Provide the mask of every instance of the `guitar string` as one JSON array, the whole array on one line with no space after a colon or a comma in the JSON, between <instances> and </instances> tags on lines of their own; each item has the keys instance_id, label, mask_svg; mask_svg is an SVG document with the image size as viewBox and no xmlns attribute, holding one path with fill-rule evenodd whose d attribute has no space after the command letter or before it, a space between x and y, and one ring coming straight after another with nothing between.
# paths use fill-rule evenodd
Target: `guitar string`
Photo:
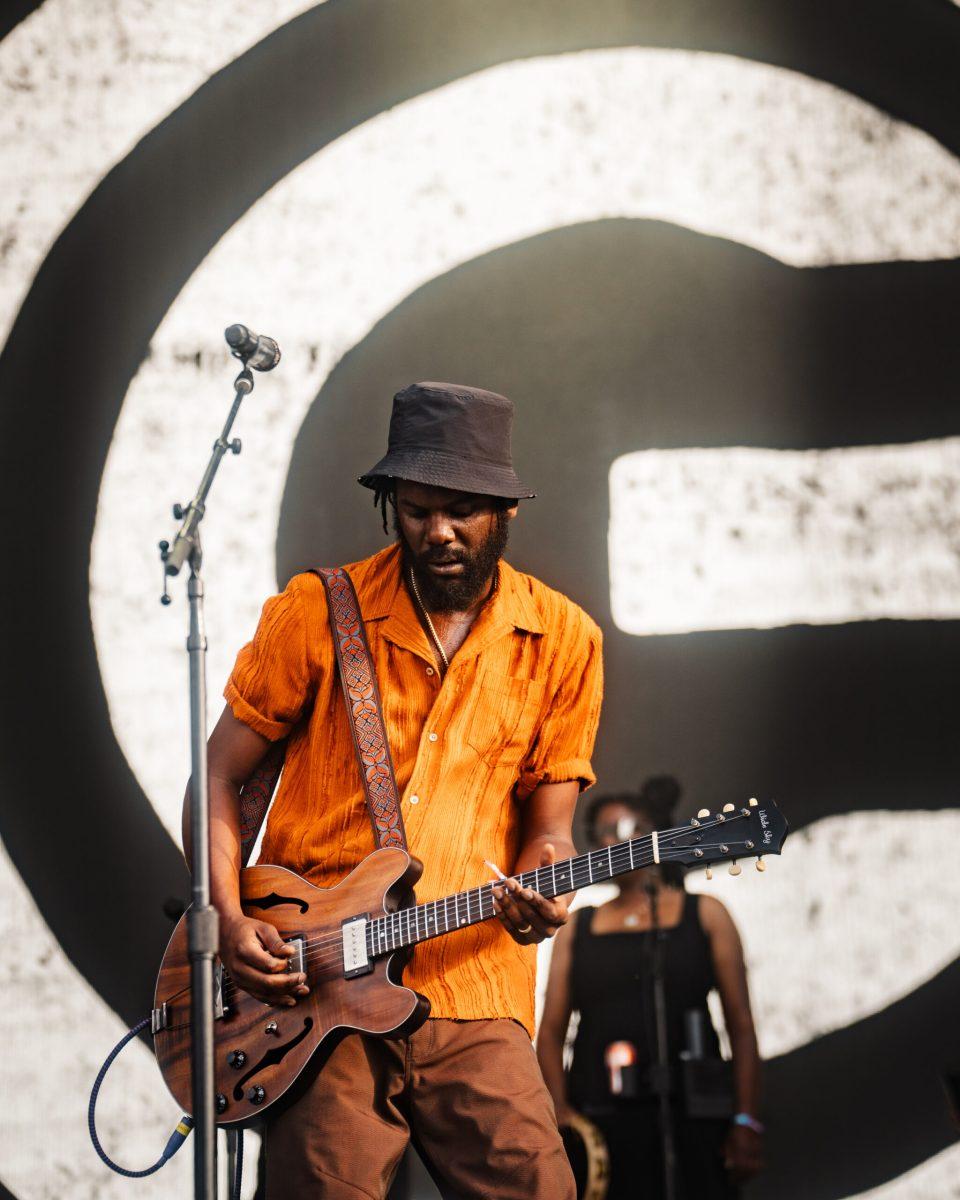
<instances>
[{"instance_id":1,"label":"guitar string","mask_svg":"<svg viewBox=\"0 0 960 1200\"><path fill-rule=\"evenodd\" d=\"M395 942L389 949L374 950L374 957L394 952L398 949L424 941L476 923L474 918L464 924L450 925L446 907L449 900L454 899L456 914L461 895L469 906L469 894L475 891L479 893L480 921L490 920L495 914L492 905L492 895L489 890L500 881L491 881L474 889L386 914L372 920L388 923L385 931L378 940ZM602 855L604 851L592 851L557 864L550 864L511 877L522 883L522 875L533 875L552 866L571 863L570 877L574 886L569 890L578 890L589 882L594 882L592 856ZM303 957L304 962L311 961L311 966L317 968L341 959L342 936L334 934L304 942L304 946L312 947ZM609 848L607 852L608 864L616 857L618 868L623 860L631 863L630 870L642 869L655 861L652 856L637 864L637 850L631 855L631 847L636 839L632 839ZM426 914L426 909L440 904L444 905L444 928L439 928L439 922L434 919L435 928L423 937L419 936L419 912L424 912L424 926L428 929L429 919ZM669 848L670 843L691 832L691 826L685 825L663 832L658 839L660 849ZM418 936L409 942L401 939L409 936L410 917L407 918L407 933L403 934L401 916L403 912L416 914L413 918L414 928ZM228 990L231 994L242 988L230 978L221 987L221 994L226 998ZM187 985L166 999L169 1004L191 989ZM575 871L586 869L589 877L588 881L576 882ZM742 811L724 820L731 823L748 815ZM716 820L702 827L705 831L716 828L722 823ZM490 900L491 912L487 915L484 910L484 902ZM616 870L607 879L627 872ZM645 857L651 853L645 849L639 852ZM731 842L730 846L742 844ZM399 932L401 941L396 941Z\"/></svg>"},{"instance_id":2,"label":"guitar string","mask_svg":"<svg viewBox=\"0 0 960 1200\"><path fill-rule=\"evenodd\" d=\"M375 920L388 922L392 917L395 931L393 934L389 929L384 932L382 939L378 939L374 936L372 940L381 940L385 943L395 942L389 950L385 948L383 952L388 953L400 948L395 935L408 936L401 932L400 912L412 913L417 912L417 916L407 917L407 925L416 928L421 924L430 932L427 937L418 937L414 943L402 943L407 945L414 944L465 926L458 924L446 924L449 920L447 906L442 898L407 909L399 910ZM342 937L335 934L304 943L312 948L302 957L305 965L309 962L311 967L316 968L342 961ZM480 893L479 901L481 920L490 920L495 914L492 905L492 888L497 885L491 882L469 890ZM588 882L587 878L581 883L577 882L577 871L590 875L590 868L586 862L582 860L570 872L570 878L574 886L569 890L576 890ZM433 905L444 905L444 916L442 921L427 915L425 910ZM638 864L636 851L633 858L638 870L653 863L652 857L642 859ZM625 843L628 858L624 861L629 861L629 843ZM232 981L230 986L238 989L240 985ZM474 918L469 924L478 923ZM650 851L644 851L643 855L649 855ZM459 900L455 905L455 911L459 906ZM459 892L458 897L466 894ZM375 957L380 952L374 951ZM431 922L435 928L430 929ZM447 897L448 901L455 897Z\"/></svg>"},{"instance_id":3,"label":"guitar string","mask_svg":"<svg viewBox=\"0 0 960 1200\"><path fill-rule=\"evenodd\" d=\"M375 958L395 951L476 923L477 919L471 917L466 923L450 924L447 903L452 899L455 903L455 915L459 910L460 896L469 905L469 894L465 892L387 914L372 920L381 922L381 932L378 938L371 928L371 949ZM311 948L303 957L304 964L310 963L311 968L319 968L342 960L342 936L334 934L303 943ZM629 861L632 869L642 869L655 861L648 850L640 851L643 859L638 865L636 852L630 857L631 841L612 846L607 853L608 865L616 858L618 868ZM587 870L588 877L592 877L594 865L589 858L604 853L594 851L565 861L573 864L569 875L574 886L569 890L577 890L594 879L578 881L575 872ZM480 921L490 920L494 915L491 890L497 880L468 891L479 893ZM425 912L430 906L444 904L444 916L442 924L434 918L434 929L429 928L431 918ZM660 843L673 841L691 831L685 826L664 832ZM232 994L241 987L229 978L222 986L221 994L226 998L228 992ZM420 912L424 914L425 936L419 936ZM407 917L407 930L403 930L402 913L415 913L413 917ZM182 995L186 988L168 998L168 1003ZM410 939L411 920L417 937ZM546 867L520 874L529 876ZM731 841L731 847L747 844ZM715 828L720 822L716 822L706 828ZM627 873L617 869L613 875ZM490 904L490 912L485 911L485 904ZM373 948L378 941L382 945ZM678 856L669 856L671 861ZM384 942L394 944L382 946ZM603 864L596 864L601 870Z\"/></svg>"},{"instance_id":4,"label":"guitar string","mask_svg":"<svg viewBox=\"0 0 960 1200\"><path fill-rule=\"evenodd\" d=\"M418 918L412 918L417 936L409 940L410 917L407 923L407 932L403 931L400 920L394 921L394 931L387 930L382 939L387 942L392 941L392 946L373 950L373 957L379 957L419 943L454 931L458 928L467 927L467 923L453 925L447 924L449 918L445 915L443 929L436 923L436 928L419 937ZM317 939L312 943L304 943L315 947L308 953L303 956L303 961L315 969L342 962L342 938L338 935L333 935L325 938ZM243 989L230 978L222 986L222 994L225 999ZM480 922L490 920L495 914L492 905L489 914L484 909L484 901L488 900L492 901L492 896L486 895L480 899ZM414 912L413 908L398 911L375 920L383 921L398 916L399 912ZM636 866L636 853L633 860L637 870L653 864L654 860L652 857ZM614 850L619 851L618 857L622 857L624 847L629 851L629 843L625 843L617 848L611 848L611 858ZM571 871L571 880L574 884L573 890L577 890L588 882L576 882L573 871ZM415 908L424 909L432 903L443 903L442 899L435 902L429 902ZM485 891L495 885L487 884L480 887L477 891ZM588 866L582 861L576 865L581 869ZM477 919L471 917L469 925L478 923ZM676 856L670 856L666 861L674 861ZM184 993L182 991L175 994L170 1000ZM731 847L740 845L731 841ZM399 933L400 941L396 940ZM533 872L523 872L528 874Z\"/></svg>"},{"instance_id":5,"label":"guitar string","mask_svg":"<svg viewBox=\"0 0 960 1200\"><path fill-rule=\"evenodd\" d=\"M468 900L475 892L486 893L481 900L493 900L488 890L498 885L501 881L488 881L488 882L452 895L394 911L373 919L375 921L388 921L392 919L398 926L401 913L425 912L427 908L443 905L445 914L442 921L447 922L446 907L452 901L456 912L460 903L468 904ZM650 855L650 850L635 850L631 861L630 848L631 842L624 842L610 848L610 855L625 863L632 861L636 870L653 864L655 860L651 857L644 861L636 861L640 855ZM510 877L522 883L521 876L531 875L554 866L563 867L567 862L575 864L571 871L571 881L575 870L587 871L588 876L592 876L594 864L587 864L588 855L583 855L529 871ZM331 934L318 939L309 939L304 941L304 947L311 947L308 957L327 945L339 947L342 943L342 934ZM690 830L682 828L678 830L666 831L664 837L658 840L661 847ZM570 890L577 890L587 884L577 883ZM591 855L606 854L606 852L591 851ZM407 920L418 920L415 916ZM614 872L620 874L626 872Z\"/></svg>"},{"instance_id":6,"label":"guitar string","mask_svg":"<svg viewBox=\"0 0 960 1200\"><path fill-rule=\"evenodd\" d=\"M614 845L609 851L594 851L555 864L551 864L510 877L522 883L522 876L535 874L539 871L550 870L551 866L564 867L566 863L573 863L570 874L573 881L574 871L586 871L589 877L587 883L575 883L570 891L577 890L592 881L595 864L586 862L591 855L617 859L617 868L629 862L633 864L630 869L641 869L654 864L655 860L649 849L635 850L631 858L630 841ZM372 920L377 921L392 921L399 926L401 913L424 913L432 906L444 906L444 923L447 924L446 906L453 901L456 915L460 903L469 904L469 899L475 892L484 893L501 882L497 879L452 895L391 912ZM326 945L341 946L343 937L339 934L332 934L322 938L304 941L304 945L312 948L311 953ZM689 831L688 826L666 831L658 840L660 849L669 848L670 843ZM652 855L644 861L638 861L641 855ZM613 875L623 874L627 871L616 870ZM727 845L738 845L742 843L731 842ZM417 921L419 916L407 919ZM603 870L602 863L597 865Z\"/></svg>"}]
</instances>

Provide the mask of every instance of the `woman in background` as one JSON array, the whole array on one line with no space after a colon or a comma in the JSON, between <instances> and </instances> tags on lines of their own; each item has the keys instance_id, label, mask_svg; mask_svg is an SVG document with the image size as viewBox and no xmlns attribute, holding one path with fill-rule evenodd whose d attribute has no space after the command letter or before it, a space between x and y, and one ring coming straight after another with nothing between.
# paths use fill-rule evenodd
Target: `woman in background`
<instances>
[{"instance_id":1,"label":"woman in background","mask_svg":"<svg viewBox=\"0 0 960 1200\"><path fill-rule=\"evenodd\" d=\"M608 1200L642 1196L654 1200L664 1195L660 1105L649 1076L657 1048L652 972L654 915L661 934L668 1051L674 1078L679 1075L680 1052L685 1049L685 1014L692 1009L703 1012L707 1056L719 1057L718 1039L707 1014L707 994L718 988L731 1048L735 1115L730 1121L687 1117L675 1092L671 1106L677 1164L677 1196L682 1200L726 1200L737 1195L737 1185L755 1175L762 1166L762 1125L759 1120L760 1064L740 939L730 914L717 899L685 893L680 866L665 864L620 877L618 897L600 907L579 909L555 939L537 1050L543 1074L554 1099L560 1124L568 1124L571 1112L580 1112L602 1130L610 1157ZM592 846L600 848L673 825L680 786L667 776L649 779L639 793L599 796L587 810L587 833ZM606 1050L618 1041L632 1044L636 1054L633 1097L613 1092ZM570 1015L580 1013L569 1074L563 1070L563 1051Z\"/></svg>"}]
</instances>

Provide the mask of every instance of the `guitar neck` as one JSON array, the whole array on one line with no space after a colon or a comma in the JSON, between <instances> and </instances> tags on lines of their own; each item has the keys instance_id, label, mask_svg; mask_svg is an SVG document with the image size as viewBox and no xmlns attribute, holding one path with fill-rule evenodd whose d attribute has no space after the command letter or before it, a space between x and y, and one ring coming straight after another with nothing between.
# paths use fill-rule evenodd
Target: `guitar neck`
<instances>
[{"instance_id":1,"label":"guitar neck","mask_svg":"<svg viewBox=\"0 0 960 1200\"><path fill-rule=\"evenodd\" d=\"M367 935L369 952L375 957L494 918L493 889L500 881L492 881L469 890L393 912L369 922ZM646 835L599 850L593 851L513 876L521 886L551 898L651 865L659 860L657 834Z\"/></svg>"}]
</instances>

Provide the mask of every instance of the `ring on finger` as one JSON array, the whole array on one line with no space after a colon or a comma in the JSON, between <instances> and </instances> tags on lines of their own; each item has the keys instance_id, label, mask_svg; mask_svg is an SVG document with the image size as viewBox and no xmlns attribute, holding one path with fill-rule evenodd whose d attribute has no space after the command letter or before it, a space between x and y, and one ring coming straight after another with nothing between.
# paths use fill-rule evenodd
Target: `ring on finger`
<instances>
[{"instance_id":1,"label":"ring on finger","mask_svg":"<svg viewBox=\"0 0 960 1200\"><path fill-rule=\"evenodd\" d=\"M517 932L524 934L531 932L533 926L529 923L522 926L518 927Z\"/></svg>"}]
</instances>

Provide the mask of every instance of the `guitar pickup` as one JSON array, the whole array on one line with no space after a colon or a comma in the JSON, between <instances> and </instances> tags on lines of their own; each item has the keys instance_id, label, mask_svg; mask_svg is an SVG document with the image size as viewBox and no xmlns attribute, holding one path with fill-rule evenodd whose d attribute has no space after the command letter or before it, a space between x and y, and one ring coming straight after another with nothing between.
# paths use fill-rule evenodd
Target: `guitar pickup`
<instances>
[{"instance_id":1,"label":"guitar pickup","mask_svg":"<svg viewBox=\"0 0 960 1200\"><path fill-rule=\"evenodd\" d=\"M295 952L289 959L286 969L288 973L306 973L305 956L305 948L306 940L304 935L299 934L285 940L287 944L294 947Z\"/></svg>"},{"instance_id":2,"label":"guitar pickup","mask_svg":"<svg viewBox=\"0 0 960 1200\"><path fill-rule=\"evenodd\" d=\"M367 949L367 930L369 922L368 914L355 917L342 921L342 941L344 972L344 978L352 978L372 972L374 967Z\"/></svg>"}]
</instances>

